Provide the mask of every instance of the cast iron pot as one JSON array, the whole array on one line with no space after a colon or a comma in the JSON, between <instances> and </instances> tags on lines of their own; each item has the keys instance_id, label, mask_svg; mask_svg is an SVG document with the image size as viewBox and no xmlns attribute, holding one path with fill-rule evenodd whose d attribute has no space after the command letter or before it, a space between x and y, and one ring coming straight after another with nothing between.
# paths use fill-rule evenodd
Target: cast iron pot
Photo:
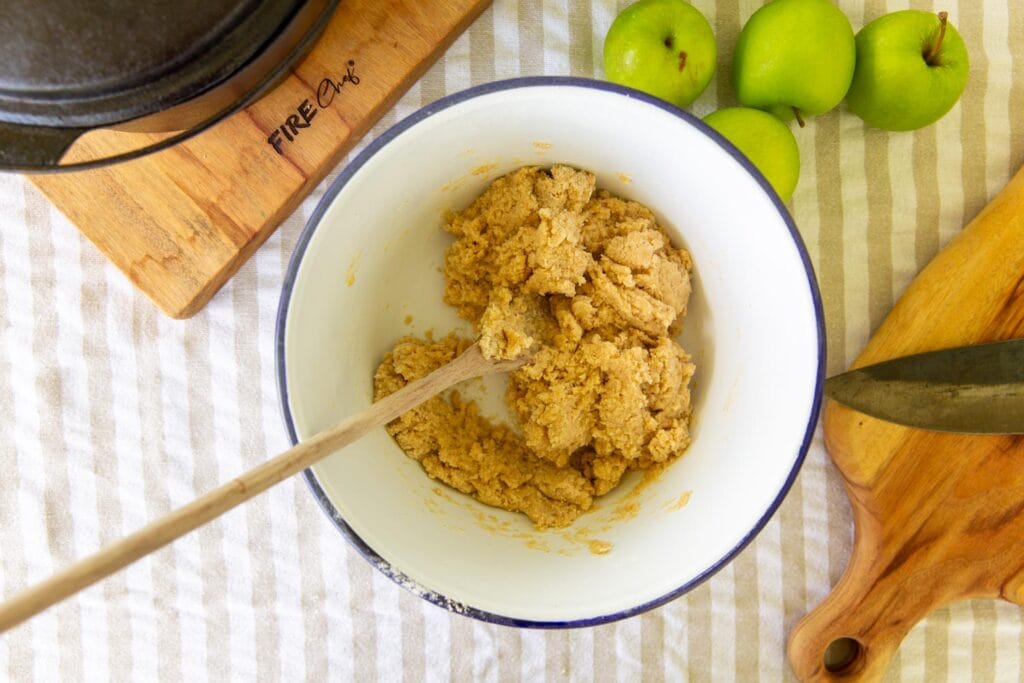
<instances>
[{"instance_id":1,"label":"cast iron pot","mask_svg":"<svg viewBox=\"0 0 1024 683\"><path fill-rule=\"evenodd\" d=\"M0 168L25 171L63 170L90 167L137 157L183 140L240 109L279 81L308 50L326 25L339 0L4 0L0 20ZM90 129L110 127L141 132L178 131L175 135L140 149L108 157L61 165L60 159L74 140Z\"/></svg>"}]
</instances>

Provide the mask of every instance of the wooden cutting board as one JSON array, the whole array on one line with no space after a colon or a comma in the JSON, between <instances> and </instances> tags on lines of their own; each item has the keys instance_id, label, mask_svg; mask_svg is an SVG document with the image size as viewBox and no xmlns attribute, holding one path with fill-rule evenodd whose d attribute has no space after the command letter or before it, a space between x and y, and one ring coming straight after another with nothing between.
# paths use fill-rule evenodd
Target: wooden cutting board
<instances>
[{"instance_id":1,"label":"wooden cutting board","mask_svg":"<svg viewBox=\"0 0 1024 683\"><path fill-rule=\"evenodd\" d=\"M172 318L186 318L198 312L257 248L467 26L490 4L490 0L344 0L312 51L285 81L252 105L189 141L144 158L96 170L32 177L32 182L146 295ZM102 130L84 135L70 150L65 160L79 160L132 149L167 136Z\"/></svg>"},{"instance_id":2,"label":"wooden cutting board","mask_svg":"<svg viewBox=\"0 0 1024 683\"><path fill-rule=\"evenodd\" d=\"M792 668L802 680L879 680L906 633L933 608L967 598L1000 598L1024 606L1024 436L976 436L941 434L889 424L829 402L824 411L825 447L844 478L854 515L855 541L849 565L829 596L794 628L790 636L788 652ZM903 355L979 342L1024 337L1024 169L913 281L855 363L857 367ZM831 672L824 666L824 653L833 640L848 638L846 651L858 655L841 671Z\"/></svg>"}]
</instances>

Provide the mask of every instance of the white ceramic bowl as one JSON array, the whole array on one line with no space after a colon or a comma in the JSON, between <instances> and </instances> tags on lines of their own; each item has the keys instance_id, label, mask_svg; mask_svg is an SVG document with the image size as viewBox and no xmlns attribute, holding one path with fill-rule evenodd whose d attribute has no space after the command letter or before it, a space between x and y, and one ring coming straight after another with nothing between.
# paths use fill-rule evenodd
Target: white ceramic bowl
<instances>
[{"instance_id":1,"label":"white ceramic bowl","mask_svg":"<svg viewBox=\"0 0 1024 683\"><path fill-rule=\"evenodd\" d=\"M565 78L529 78L484 85L440 100L393 127L356 158L330 187L299 240L283 290L277 333L279 378L286 425L294 442L370 405L373 373L383 354L404 334L472 329L442 303L442 255L451 238L441 228L444 212L466 206L493 179L523 165L565 163L596 172L599 186L652 207L675 242L690 249L695 266L694 293L681 341L695 358L693 441L685 455L646 487L637 473L567 530L537 533L524 517L489 508L432 480L381 429L306 472L311 489L344 536L378 569L424 598L458 612L505 624L539 626L582 626L625 617L660 604L692 588L728 562L769 520L796 476L817 421L824 357L821 305L812 268L789 214L765 181L735 149L693 116L635 91L600 82ZM492 415L501 416L501 378L469 387ZM607 555L591 552L593 539L612 544Z\"/></svg>"}]
</instances>

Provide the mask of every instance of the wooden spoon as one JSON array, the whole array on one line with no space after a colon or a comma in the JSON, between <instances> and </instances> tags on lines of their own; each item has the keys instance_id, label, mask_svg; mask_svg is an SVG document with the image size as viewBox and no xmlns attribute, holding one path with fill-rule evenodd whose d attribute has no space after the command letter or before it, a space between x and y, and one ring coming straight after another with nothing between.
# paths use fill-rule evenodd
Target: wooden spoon
<instances>
[{"instance_id":1,"label":"wooden spoon","mask_svg":"<svg viewBox=\"0 0 1024 683\"><path fill-rule=\"evenodd\" d=\"M454 360L373 404L366 410L344 420L180 508L106 547L19 594L0 606L0 633L5 631L216 518L285 479L301 471L454 385L468 379L517 369L530 358L528 353L512 360L489 360L483 357L478 343L474 343Z\"/></svg>"}]
</instances>

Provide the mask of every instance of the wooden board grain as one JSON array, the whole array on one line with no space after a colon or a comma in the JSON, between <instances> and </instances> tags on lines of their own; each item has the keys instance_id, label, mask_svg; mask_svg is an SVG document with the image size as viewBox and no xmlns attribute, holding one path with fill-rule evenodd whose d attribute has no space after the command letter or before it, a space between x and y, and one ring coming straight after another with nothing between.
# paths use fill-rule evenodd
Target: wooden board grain
<instances>
[{"instance_id":1,"label":"wooden board grain","mask_svg":"<svg viewBox=\"0 0 1024 683\"><path fill-rule=\"evenodd\" d=\"M32 182L152 301L173 318L186 318L198 312L316 185L486 6L490 0L344 0L312 51L284 82L252 105L189 141L140 159L95 170L32 177ZM84 135L67 154L71 161L131 149L162 136L104 130Z\"/></svg>"},{"instance_id":2,"label":"wooden board grain","mask_svg":"<svg viewBox=\"0 0 1024 683\"><path fill-rule=\"evenodd\" d=\"M789 640L789 659L801 680L878 680L904 637L919 620L936 607L966 598L1001 598L1024 606L1024 436L978 436L943 434L913 429L878 420L830 402L823 413L826 449L842 474L853 509L855 533L853 553L844 574L829 596L794 628ZM994 200L919 274L866 346L854 368L903 355L980 342L1024 337L1024 168ZM822 659L828 645L838 638L852 638L860 644L860 654L844 671L828 672Z\"/></svg>"}]
</instances>

